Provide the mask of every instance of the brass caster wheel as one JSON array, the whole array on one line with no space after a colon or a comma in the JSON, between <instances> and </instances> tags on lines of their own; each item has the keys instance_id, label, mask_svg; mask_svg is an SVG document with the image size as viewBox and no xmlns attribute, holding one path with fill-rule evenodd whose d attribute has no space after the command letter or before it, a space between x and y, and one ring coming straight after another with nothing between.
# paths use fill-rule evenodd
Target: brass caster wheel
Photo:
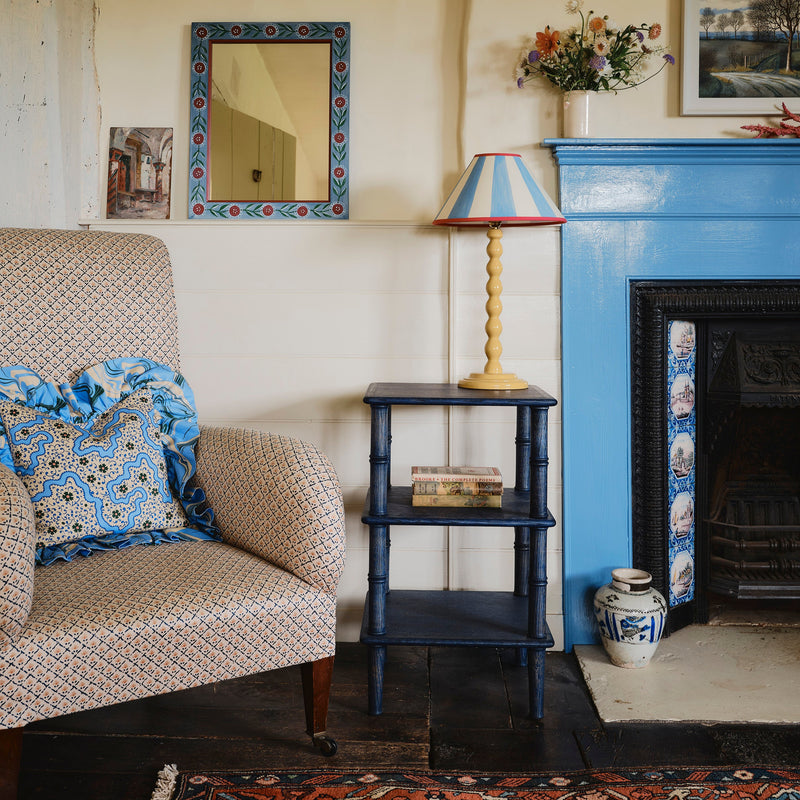
<instances>
[{"instance_id":1,"label":"brass caster wheel","mask_svg":"<svg viewBox=\"0 0 800 800\"><path fill-rule=\"evenodd\" d=\"M319 734L312 737L313 745L319 749L323 756L327 757L331 757L335 755L338 749L338 746L335 740L326 734Z\"/></svg>"}]
</instances>

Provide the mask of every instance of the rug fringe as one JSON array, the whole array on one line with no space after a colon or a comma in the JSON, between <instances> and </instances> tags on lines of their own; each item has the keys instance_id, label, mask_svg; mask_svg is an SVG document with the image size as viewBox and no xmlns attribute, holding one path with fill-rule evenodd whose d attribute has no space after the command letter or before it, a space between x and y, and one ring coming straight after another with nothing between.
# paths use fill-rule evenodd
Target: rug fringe
<instances>
[{"instance_id":1,"label":"rug fringe","mask_svg":"<svg viewBox=\"0 0 800 800\"><path fill-rule=\"evenodd\" d=\"M178 774L178 770L176 764L167 764L159 771L156 786L151 796L151 800L171 800L176 786Z\"/></svg>"}]
</instances>

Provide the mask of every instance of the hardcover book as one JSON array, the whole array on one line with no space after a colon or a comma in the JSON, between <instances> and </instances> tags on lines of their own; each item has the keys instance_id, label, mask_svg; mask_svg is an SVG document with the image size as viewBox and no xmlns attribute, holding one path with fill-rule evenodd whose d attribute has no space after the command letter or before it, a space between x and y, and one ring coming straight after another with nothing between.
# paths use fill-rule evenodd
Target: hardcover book
<instances>
[{"instance_id":1,"label":"hardcover book","mask_svg":"<svg viewBox=\"0 0 800 800\"><path fill-rule=\"evenodd\" d=\"M498 494L490 495L445 495L423 494L412 494L412 506L445 507L471 507L502 508L502 495Z\"/></svg>"},{"instance_id":2,"label":"hardcover book","mask_svg":"<svg viewBox=\"0 0 800 800\"><path fill-rule=\"evenodd\" d=\"M502 483L502 476L499 469L494 467L444 466L412 466L412 481L463 481Z\"/></svg>"},{"instance_id":3,"label":"hardcover book","mask_svg":"<svg viewBox=\"0 0 800 800\"><path fill-rule=\"evenodd\" d=\"M503 494L503 483L467 481L421 481L413 480L412 485L413 494L426 495L486 495Z\"/></svg>"}]
</instances>

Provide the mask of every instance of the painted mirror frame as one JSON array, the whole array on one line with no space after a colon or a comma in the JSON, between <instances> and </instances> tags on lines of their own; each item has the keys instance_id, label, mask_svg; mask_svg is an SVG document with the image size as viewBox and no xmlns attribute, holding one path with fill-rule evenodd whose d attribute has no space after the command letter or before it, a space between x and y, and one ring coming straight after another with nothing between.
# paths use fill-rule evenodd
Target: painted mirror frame
<instances>
[{"instance_id":1,"label":"painted mirror frame","mask_svg":"<svg viewBox=\"0 0 800 800\"><path fill-rule=\"evenodd\" d=\"M346 22L315 22L231 23L191 23L190 130L189 155L189 219L227 219L294 220L347 219L349 214L349 116L350 24ZM212 44L236 42L267 43L307 42L330 43L328 197L323 200L298 201L270 200L246 201L209 199L210 181L210 132L212 52Z\"/></svg>"}]
</instances>

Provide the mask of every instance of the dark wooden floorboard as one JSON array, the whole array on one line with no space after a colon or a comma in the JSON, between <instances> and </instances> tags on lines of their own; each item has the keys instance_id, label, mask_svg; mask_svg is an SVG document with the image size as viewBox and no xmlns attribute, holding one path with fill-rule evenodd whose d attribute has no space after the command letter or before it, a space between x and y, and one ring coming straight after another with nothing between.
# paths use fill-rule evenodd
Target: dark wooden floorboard
<instances>
[{"instance_id":1,"label":"dark wooden floorboard","mask_svg":"<svg viewBox=\"0 0 800 800\"><path fill-rule=\"evenodd\" d=\"M592 768L737 765L799 765L800 726L636 724L603 724L596 713L573 654L551 653L546 656L545 717L539 721L528 719L527 668L518 665L515 652L464 648L393 647L387 652L383 716L368 716L366 694L367 654L364 646L349 643L340 645L335 665L328 731L339 742L338 754L327 760L313 748L305 731L299 668L290 668L30 724L24 734L20 800L41 800L58 796L59 800L148 800L159 770L167 762L186 770L256 769L261 770L362 768L366 770L421 769L503 772L562 772Z\"/></svg>"}]
</instances>

